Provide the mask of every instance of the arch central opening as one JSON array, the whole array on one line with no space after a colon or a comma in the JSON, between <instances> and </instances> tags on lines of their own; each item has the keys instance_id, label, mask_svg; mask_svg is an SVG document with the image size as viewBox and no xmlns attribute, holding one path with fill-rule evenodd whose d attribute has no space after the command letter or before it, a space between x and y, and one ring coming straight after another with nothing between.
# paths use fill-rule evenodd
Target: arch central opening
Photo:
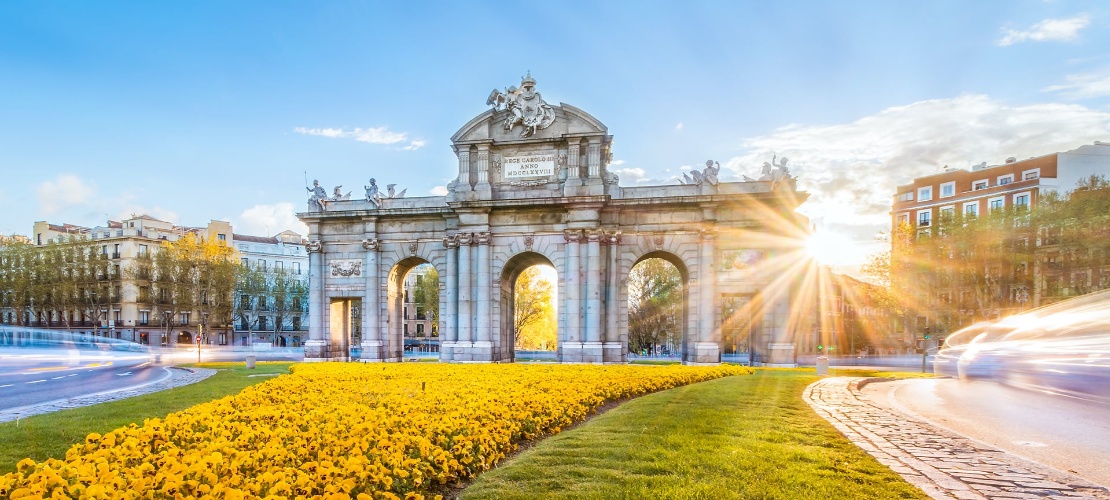
<instances>
[{"instance_id":1,"label":"arch central opening","mask_svg":"<svg viewBox=\"0 0 1110 500\"><path fill-rule=\"evenodd\" d=\"M644 256L633 266L628 276L628 348L630 357L684 360L689 351L687 330L688 316L687 298L688 294L687 275L681 261L669 253L655 252Z\"/></svg>"},{"instance_id":2,"label":"arch central opening","mask_svg":"<svg viewBox=\"0 0 1110 500\"><path fill-rule=\"evenodd\" d=\"M439 274L435 267L425 260L417 257L400 260L389 274L386 302L386 338L381 342L382 360L401 361L437 357L440 351L439 324Z\"/></svg>"},{"instance_id":3,"label":"arch central opening","mask_svg":"<svg viewBox=\"0 0 1110 500\"><path fill-rule=\"evenodd\" d=\"M509 359L527 361L556 361L559 342L557 300L558 276L554 267L548 259L540 254L530 252L515 256L506 266L501 279L501 340L501 344L511 351Z\"/></svg>"}]
</instances>

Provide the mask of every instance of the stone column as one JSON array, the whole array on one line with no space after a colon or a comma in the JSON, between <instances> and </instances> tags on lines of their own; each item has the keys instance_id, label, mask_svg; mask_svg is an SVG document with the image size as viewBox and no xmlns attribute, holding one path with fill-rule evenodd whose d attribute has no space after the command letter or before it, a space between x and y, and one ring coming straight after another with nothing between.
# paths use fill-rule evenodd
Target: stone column
<instances>
[{"instance_id":1,"label":"stone column","mask_svg":"<svg viewBox=\"0 0 1110 500\"><path fill-rule=\"evenodd\" d=\"M318 240L312 240L306 244L305 248L309 255L309 339L304 343L305 355L305 361L326 361L328 334L325 330L324 319L324 312L326 308L323 284L325 276L323 265L322 243Z\"/></svg>"},{"instance_id":2,"label":"stone column","mask_svg":"<svg viewBox=\"0 0 1110 500\"><path fill-rule=\"evenodd\" d=\"M573 139L568 145L567 159L566 166L568 173L567 178L568 184L576 186L581 185L580 154L581 156L580 145Z\"/></svg>"},{"instance_id":3,"label":"stone column","mask_svg":"<svg viewBox=\"0 0 1110 500\"><path fill-rule=\"evenodd\" d=\"M621 343L619 333L619 298L620 284L618 264L620 238L621 234L618 230L605 234L605 239L608 244L608 259L607 266L608 276L606 288L606 313L607 325L604 337L603 351L605 362L619 363L624 361L625 348Z\"/></svg>"},{"instance_id":4,"label":"stone column","mask_svg":"<svg viewBox=\"0 0 1110 500\"><path fill-rule=\"evenodd\" d=\"M600 179L600 174L601 159L600 152L601 146L599 138L591 138L587 146L587 161L588 173L587 177L591 179Z\"/></svg>"},{"instance_id":5,"label":"stone column","mask_svg":"<svg viewBox=\"0 0 1110 500\"><path fill-rule=\"evenodd\" d=\"M473 297L472 290L472 264L471 247L472 233L459 233L458 268L458 336L457 341L461 347L469 347L474 339L472 329L472 317L471 310Z\"/></svg>"},{"instance_id":6,"label":"stone column","mask_svg":"<svg viewBox=\"0 0 1110 500\"><path fill-rule=\"evenodd\" d=\"M580 247L579 242L582 236L581 230L565 230L564 235L566 242L567 265L565 282L566 294L566 320L567 330L563 344L564 361L581 361L582 338L581 321L583 312L581 296L581 291Z\"/></svg>"},{"instance_id":7,"label":"stone column","mask_svg":"<svg viewBox=\"0 0 1110 500\"><path fill-rule=\"evenodd\" d=\"M491 311L491 277L490 248L491 236L489 232L478 232L475 236L477 246L476 259L477 283L474 288L477 295L475 307L476 313L474 318L475 348L480 347L483 352L489 351L492 346L491 339L492 322Z\"/></svg>"},{"instance_id":8,"label":"stone column","mask_svg":"<svg viewBox=\"0 0 1110 500\"><path fill-rule=\"evenodd\" d=\"M472 189L470 178L470 153L468 149L465 149L458 151L459 167L459 174L457 186L455 188L456 191L471 191Z\"/></svg>"},{"instance_id":9,"label":"stone column","mask_svg":"<svg viewBox=\"0 0 1110 500\"><path fill-rule=\"evenodd\" d=\"M712 229L701 229L700 234L700 247L698 269L698 330L694 347L694 356L690 361L697 363L720 363L720 331L715 328L715 317L717 305L717 300L715 286L715 269L714 264L716 231Z\"/></svg>"},{"instance_id":10,"label":"stone column","mask_svg":"<svg viewBox=\"0 0 1110 500\"><path fill-rule=\"evenodd\" d=\"M479 144L477 154L477 181L474 187L474 191L479 192L480 198L488 198L491 188L489 181L489 173L490 153L488 144Z\"/></svg>"},{"instance_id":11,"label":"stone column","mask_svg":"<svg viewBox=\"0 0 1110 500\"><path fill-rule=\"evenodd\" d=\"M458 239L456 235L443 237L443 242L446 252L445 285L443 295L440 299L444 312L441 316L441 338L443 342L441 349L441 360L449 361L453 350L454 344L458 339L458 279Z\"/></svg>"},{"instance_id":12,"label":"stone column","mask_svg":"<svg viewBox=\"0 0 1110 500\"><path fill-rule=\"evenodd\" d=\"M362 353L360 357L360 361L379 361L383 359L383 346L387 345L387 340L382 332L380 316L381 308L380 290L381 286L378 259L378 253L381 247L379 239L363 239L362 246L365 251L364 258L364 268L365 298L362 309L362 340L361 345Z\"/></svg>"},{"instance_id":13,"label":"stone column","mask_svg":"<svg viewBox=\"0 0 1110 500\"><path fill-rule=\"evenodd\" d=\"M585 362L601 362L601 316L602 312L601 293L601 270L600 241L603 234L599 229L591 229L587 231L586 258L586 275L585 286L586 294L584 306L586 319L584 339Z\"/></svg>"}]
</instances>

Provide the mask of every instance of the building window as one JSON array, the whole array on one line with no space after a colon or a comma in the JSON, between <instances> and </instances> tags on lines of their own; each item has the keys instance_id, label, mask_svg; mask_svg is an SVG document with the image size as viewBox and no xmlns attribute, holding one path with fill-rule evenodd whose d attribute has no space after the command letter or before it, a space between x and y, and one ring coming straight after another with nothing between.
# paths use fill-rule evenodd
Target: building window
<instances>
[{"instance_id":1,"label":"building window","mask_svg":"<svg viewBox=\"0 0 1110 500\"><path fill-rule=\"evenodd\" d=\"M1007 175L1001 176L997 178L998 185L1006 185L1012 183L1014 177L1012 173Z\"/></svg>"},{"instance_id":2,"label":"building window","mask_svg":"<svg viewBox=\"0 0 1110 500\"><path fill-rule=\"evenodd\" d=\"M139 312L139 326L149 326L149 311L144 310Z\"/></svg>"},{"instance_id":3,"label":"building window","mask_svg":"<svg viewBox=\"0 0 1110 500\"><path fill-rule=\"evenodd\" d=\"M138 247L138 255L141 257L147 256L149 251L148 245L144 245L140 244Z\"/></svg>"},{"instance_id":4,"label":"building window","mask_svg":"<svg viewBox=\"0 0 1110 500\"><path fill-rule=\"evenodd\" d=\"M190 314L189 312L184 312L180 313L180 324L181 326L185 326L189 324Z\"/></svg>"},{"instance_id":5,"label":"building window","mask_svg":"<svg viewBox=\"0 0 1110 500\"><path fill-rule=\"evenodd\" d=\"M906 191L908 192L899 193L897 196L897 201L902 202L909 201L913 201L914 197L912 191Z\"/></svg>"},{"instance_id":6,"label":"building window","mask_svg":"<svg viewBox=\"0 0 1110 500\"><path fill-rule=\"evenodd\" d=\"M938 212L938 216L939 220L945 220L949 221L953 220L954 216L954 206L946 206L940 208Z\"/></svg>"},{"instance_id":7,"label":"building window","mask_svg":"<svg viewBox=\"0 0 1110 500\"><path fill-rule=\"evenodd\" d=\"M1018 209L1023 209L1028 208L1030 195L1026 193L1014 195L1013 201L1013 205Z\"/></svg>"},{"instance_id":8,"label":"building window","mask_svg":"<svg viewBox=\"0 0 1110 500\"><path fill-rule=\"evenodd\" d=\"M986 189L988 186L988 181L986 180L981 180L973 182L973 185L972 190L979 190Z\"/></svg>"},{"instance_id":9,"label":"building window","mask_svg":"<svg viewBox=\"0 0 1110 500\"><path fill-rule=\"evenodd\" d=\"M932 199L932 186L923 187L918 189L918 201L928 201Z\"/></svg>"},{"instance_id":10,"label":"building window","mask_svg":"<svg viewBox=\"0 0 1110 500\"><path fill-rule=\"evenodd\" d=\"M998 197L996 198L992 198L988 200L988 211L993 212L997 210L1001 210L1004 206L1004 197Z\"/></svg>"},{"instance_id":11,"label":"building window","mask_svg":"<svg viewBox=\"0 0 1110 500\"><path fill-rule=\"evenodd\" d=\"M293 264L293 268L294 274L298 274L297 275L301 274L300 263L298 262L294 262Z\"/></svg>"},{"instance_id":12,"label":"building window","mask_svg":"<svg viewBox=\"0 0 1110 500\"><path fill-rule=\"evenodd\" d=\"M241 264L244 266L248 266L249 264L249 259L245 257L243 258L241 258Z\"/></svg>"},{"instance_id":13,"label":"building window","mask_svg":"<svg viewBox=\"0 0 1110 500\"><path fill-rule=\"evenodd\" d=\"M259 258L258 263L258 268L261 270L265 271L267 268L267 264L265 260Z\"/></svg>"},{"instance_id":14,"label":"building window","mask_svg":"<svg viewBox=\"0 0 1110 500\"><path fill-rule=\"evenodd\" d=\"M977 217L979 204L978 202L964 203L964 213L965 217L973 217L971 218Z\"/></svg>"},{"instance_id":15,"label":"building window","mask_svg":"<svg viewBox=\"0 0 1110 500\"><path fill-rule=\"evenodd\" d=\"M277 270L283 270L283 262L281 261L275 261L274 265L274 269Z\"/></svg>"},{"instance_id":16,"label":"building window","mask_svg":"<svg viewBox=\"0 0 1110 500\"><path fill-rule=\"evenodd\" d=\"M218 234L217 235L217 239L220 241L226 241L226 234L220 233Z\"/></svg>"},{"instance_id":17,"label":"building window","mask_svg":"<svg viewBox=\"0 0 1110 500\"><path fill-rule=\"evenodd\" d=\"M940 185L940 198L955 196L955 181L951 182L947 182Z\"/></svg>"},{"instance_id":18,"label":"building window","mask_svg":"<svg viewBox=\"0 0 1110 500\"><path fill-rule=\"evenodd\" d=\"M903 213L897 215L897 224L900 225L907 225L910 223L909 220L909 214Z\"/></svg>"},{"instance_id":19,"label":"building window","mask_svg":"<svg viewBox=\"0 0 1110 500\"><path fill-rule=\"evenodd\" d=\"M931 220L931 212L932 211L928 210L918 212L918 227L926 227L930 226Z\"/></svg>"},{"instance_id":20,"label":"building window","mask_svg":"<svg viewBox=\"0 0 1110 500\"><path fill-rule=\"evenodd\" d=\"M1024 171L1022 177L1023 180L1030 180L1039 178L1039 168L1035 169Z\"/></svg>"},{"instance_id":21,"label":"building window","mask_svg":"<svg viewBox=\"0 0 1110 500\"><path fill-rule=\"evenodd\" d=\"M258 319L258 328L259 330L263 330L267 329L267 318L261 315Z\"/></svg>"}]
</instances>

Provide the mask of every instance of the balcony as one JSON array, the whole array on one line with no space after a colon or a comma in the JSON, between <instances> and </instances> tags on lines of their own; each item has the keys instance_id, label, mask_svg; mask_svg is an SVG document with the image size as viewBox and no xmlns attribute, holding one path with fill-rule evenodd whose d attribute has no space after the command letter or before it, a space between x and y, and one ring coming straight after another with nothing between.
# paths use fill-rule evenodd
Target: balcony
<instances>
[{"instance_id":1,"label":"balcony","mask_svg":"<svg viewBox=\"0 0 1110 500\"><path fill-rule=\"evenodd\" d=\"M111 259L120 259L121 255L119 252L113 252L111 255Z\"/></svg>"}]
</instances>

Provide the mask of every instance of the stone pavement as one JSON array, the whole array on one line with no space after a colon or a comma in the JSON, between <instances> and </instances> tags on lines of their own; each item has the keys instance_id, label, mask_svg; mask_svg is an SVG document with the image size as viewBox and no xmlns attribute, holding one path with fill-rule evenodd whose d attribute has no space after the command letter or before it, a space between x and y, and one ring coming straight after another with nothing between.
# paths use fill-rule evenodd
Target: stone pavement
<instances>
[{"instance_id":1,"label":"stone pavement","mask_svg":"<svg viewBox=\"0 0 1110 500\"><path fill-rule=\"evenodd\" d=\"M100 403L124 399L186 385L201 381L216 373L216 370L201 368L183 368L174 366L165 368L172 372L171 376L159 381L137 386L78 397L61 399L44 403L13 408L0 411L0 423L65 409L92 405Z\"/></svg>"},{"instance_id":2,"label":"stone pavement","mask_svg":"<svg viewBox=\"0 0 1110 500\"><path fill-rule=\"evenodd\" d=\"M873 404L861 395L860 388L872 379L830 376L807 387L803 397L812 408L858 446L933 498L942 499L1021 499L1040 498L1063 499L1110 499L1110 491L1075 476L1036 464L903 414L895 413Z\"/></svg>"}]
</instances>

